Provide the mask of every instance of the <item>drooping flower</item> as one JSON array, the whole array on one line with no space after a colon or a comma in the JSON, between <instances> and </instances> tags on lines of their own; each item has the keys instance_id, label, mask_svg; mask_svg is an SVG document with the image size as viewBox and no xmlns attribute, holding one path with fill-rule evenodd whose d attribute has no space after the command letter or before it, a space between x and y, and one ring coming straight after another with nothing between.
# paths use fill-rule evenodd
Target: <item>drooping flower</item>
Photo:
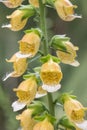
<instances>
[{"instance_id":1,"label":"drooping flower","mask_svg":"<svg viewBox=\"0 0 87 130\"><path fill-rule=\"evenodd\" d=\"M82 104L76 100L71 98L69 98L65 100L64 105L64 109L69 119L75 122L78 122L83 121L84 115L85 115L84 112L84 108Z\"/></svg>"},{"instance_id":2,"label":"drooping flower","mask_svg":"<svg viewBox=\"0 0 87 130\"><path fill-rule=\"evenodd\" d=\"M42 87L43 89L48 91L49 92L53 92L58 90L59 88L60 90L61 85L59 84L62 78L62 74L60 66L55 62L54 62L51 60L43 64L41 68L40 77L43 83Z\"/></svg>"},{"instance_id":3,"label":"drooping flower","mask_svg":"<svg viewBox=\"0 0 87 130\"><path fill-rule=\"evenodd\" d=\"M15 111L19 110L23 108L27 105L28 105L32 102L35 97L37 89L37 85L36 80L34 77L32 77L28 79L19 84L18 88L14 88L13 90L15 91L18 98L18 100L14 102L13 102L12 106L14 110Z\"/></svg>"},{"instance_id":4,"label":"drooping flower","mask_svg":"<svg viewBox=\"0 0 87 130\"><path fill-rule=\"evenodd\" d=\"M13 67L14 71L5 76L7 77L4 78L4 82L7 78L12 77L19 77L20 76L26 71L28 63L27 65L27 59L25 58L19 58L16 56L16 52L9 60L6 61L12 63L13 63Z\"/></svg>"},{"instance_id":5,"label":"drooping flower","mask_svg":"<svg viewBox=\"0 0 87 130\"><path fill-rule=\"evenodd\" d=\"M61 61L62 62L66 64L69 64L73 66L79 66L79 62L75 60L76 56L77 56L76 52L78 49L78 47L73 45L71 42L68 41L64 43L68 53L58 50L56 52L57 55Z\"/></svg>"},{"instance_id":6,"label":"drooping flower","mask_svg":"<svg viewBox=\"0 0 87 130\"><path fill-rule=\"evenodd\" d=\"M28 9L25 5L25 7L22 7L14 11L11 15L7 16L8 19L10 19L10 24L6 25L3 25L2 28L6 27L12 30L13 31L18 31L22 29L23 29L27 22L28 18L34 15L35 11L33 7L32 6L28 6Z\"/></svg>"},{"instance_id":7,"label":"drooping flower","mask_svg":"<svg viewBox=\"0 0 87 130\"><path fill-rule=\"evenodd\" d=\"M0 1L0 2L5 3L3 4L9 8L15 8L19 6L20 6L23 1L24 0L4 0Z\"/></svg>"},{"instance_id":8,"label":"drooping flower","mask_svg":"<svg viewBox=\"0 0 87 130\"><path fill-rule=\"evenodd\" d=\"M46 119L44 119L44 120L39 122L34 126L33 130L54 130L54 128L53 125L50 123L51 122Z\"/></svg>"},{"instance_id":9,"label":"drooping flower","mask_svg":"<svg viewBox=\"0 0 87 130\"><path fill-rule=\"evenodd\" d=\"M23 37L19 42L19 50L21 50L17 53L17 57L23 58L24 57L31 57L35 56L39 49L40 44L40 40L41 40L40 36L34 32L29 32L31 33L26 33Z\"/></svg>"},{"instance_id":10,"label":"drooping flower","mask_svg":"<svg viewBox=\"0 0 87 130\"><path fill-rule=\"evenodd\" d=\"M29 3L32 5L36 7L39 7L39 1L37 0L29 0Z\"/></svg>"},{"instance_id":11,"label":"drooping flower","mask_svg":"<svg viewBox=\"0 0 87 130\"><path fill-rule=\"evenodd\" d=\"M64 109L66 114L70 121L71 121L75 124L76 128L83 130L86 130L87 128L87 120L83 119L85 118L85 110L87 110L86 108L84 108L82 104L78 101L75 99L70 98L72 97L66 97L66 99L64 101Z\"/></svg>"},{"instance_id":12,"label":"drooping flower","mask_svg":"<svg viewBox=\"0 0 87 130\"><path fill-rule=\"evenodd\" d=\"M15 11L10 15L6 17L9 19L10 19L10 24L1 26L4 27L6 27L12 30L13 31L18 31L22 29L23 29L27 22L28 18L24 18L23 20L23 18L25 14L25 12L21 10L17 10Z\"/></svg>"},{"instance_id":13,"label":"drooping flower","mask_svg":"<svg viewBox=\"0 0 87 130\"><path fill-rule=\"evenodd\" d=\"M33 130L33 128L36 122L32 117L32 110L31 109L27 109L23 111L22 114L21 114L17 116L16 117L17 120L20 120L20 125L21 123L22 130Z\"/></svg>"},{"instance_id":14,"label":"drooping flower","mask_svg":"<svg viewBox=\"0 0 87 130\"><path fill-rule=\"evenodd\" d=\"M54 5L56 9L58 14L62 20L67 21L71 21L75 19L76 18L81 18L81 16L78 16L78 15L74 13L74 8L77 8L77 6L72 4L69 0L55 0Z\"/></svg>"}]
</instances>

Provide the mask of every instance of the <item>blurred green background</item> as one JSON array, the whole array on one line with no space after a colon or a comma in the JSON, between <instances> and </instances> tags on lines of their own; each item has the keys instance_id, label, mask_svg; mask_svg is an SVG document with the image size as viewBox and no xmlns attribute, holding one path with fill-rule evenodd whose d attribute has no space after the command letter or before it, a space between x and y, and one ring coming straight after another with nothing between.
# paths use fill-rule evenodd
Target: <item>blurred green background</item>
<instances>
[{"instance_id":1,"label":"blurred green background","mask_svg":"<svg viewBox=\"0 0 87 130\"><path fill-rule=\"evenodd\" d=\"M61 63L63 74L64 74L62 82L62 87L59 93L64 92L68 92L73 91L73 95L74 93L78 98L79 102L80 100L84 106L87 106L87 1L85 0L72 1L74 0L71 1L78 5L77 13L82 15L82 19L75 19L74 21L70 22L65 22L60 19L57 14L53 9L47 9L47 20L48 28L50 29L49 33L49 37L50 37L54 34L66 34L71 38L71 42L78 46L79 46L78 57L78 61L80 62L80 66L76 68L68 65L62 65ZM21 78L10 78L4 82L2 80L6 73L11 72L12 68L12 64L7 63L5 60L6 58L9 59L14 53L18 51L18 43L16 43L20 40L24 33L23 34L23 30L18 32L12 32L12 31L8 29L4 29L0 28L0 130L17 130L18 126L18 123L15 118L15 115L17 115L17 113L13 113L11 106L11 104L16 98L15 94L12 89L18 85L21 80ZM8 15L15 10L13 9L9 9L2 4L0 2L0 27L4 24L8 23L8 21L6 18L7 14ZM32 21L32 19L30 19L25 29L35 26L35 22Z\"/></svg>"}]
</instances>

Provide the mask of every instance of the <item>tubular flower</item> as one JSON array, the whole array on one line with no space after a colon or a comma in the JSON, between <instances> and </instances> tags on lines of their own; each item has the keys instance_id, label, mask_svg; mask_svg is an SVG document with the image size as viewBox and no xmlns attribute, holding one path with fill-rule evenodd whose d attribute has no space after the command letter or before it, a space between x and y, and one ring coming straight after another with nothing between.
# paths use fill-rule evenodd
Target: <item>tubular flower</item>
<instances>
[{"instance_id":1,"label":"tubular flower","mask_svg":"<svg viewBox=\"0 0 87 130\"><path fill-rule=\"evenodd\" d=\"M33 130L54 130L54 128L52 124L46 119L44 119L44 120L39 122L34 126Z\"/></svg>"},{"instance_id":2,"label":"tubular flower","mask_svg":"<svg viewBox=\"0 0 87 130\"><path fill-rule=\"evenodd\" d=\"M69 97L66 101L65 99L64 105L64 109L69 119L73 121L78 122L83 121L84 115L84 108L81 103L74 99L70 98Z\"/></svg>"},{"instance_id":3,"label":"tubular flower","mask_svg":"<svg viewBox=\"0 0 87 130\"><path fill-rule=\"evenodd\" d=\"M39 1L37 0L29 0L29 3L32 5L36 7L39 7Z\"/></svg>"},{"instance_id":4,"label":"tubular flower","mask_svg":"<svg viewBox=\"0 0 87 130\"><path fill-rule=\"evenodd\" d=\"M22 112L23 113L17 116L16 117L17 120L20 120L21 125L22 129L23 130L33 130L33 126L34 126L36 122L35 121L32 117L32 110L28 109L26 109L26 110Z\"/></svg>"},{"instance_id":5,"label":"tubular flower","mask_svg":"<svg viewBox=\"0 0 87 130\"><path fill-rule=\"evenodd\" d=\"M53 92L58 90L59 88L60 90L61 85L59 84L62 78L62 74L60 66L56 63L51 60L47 62L42 65L41 70L40 77L43 83L42 88L48 91L49 92Z\"/></svg>"},{"instance_id":6,"label":"tubular flower","mask_svg":"<svg viewBox=\"0 0 87 130\"><path fill-rule=\"evenodd\" d=\"M6 1L2 0L1 2L2 2L9 8L15 8L19 6L20 6L23 1L24 0L4 0Z\"/></svg>"},{"instance_id":7,"label":"tubular flower","mask_svg":"<svg viewBox=\"0 0 87 130\"><path fill-rule=\"evenodd\" d=\"M78 47L74 46L71 42L65 42L65 45L68 53L57 50L56 53L57 55L63 63L72 65L73 66L79 66L79 62L75 60L75 59L77 55L76 54L77 49L78 51Z\"/></svg>"},{"instance_id":8,"label":"tubular flower","mask_svg":"<svg viewBox=\"0 0 87 130\"><path fill-rule=\"evenodd\" d=\"M11 58L12 59L6 61L9 62L13 63L13 69L15 70L7 75L6 76L4 79L5 80L10 77L19 77L20 76L26 71L28 63L27 65L27 59L25 58L19 58L16 56L16 52Z\"/></svg>"},{"instance_id":9,"label":"tubular flower","mask_svg":"<svg viewBox=\"0 0 87 130\"><path fill-rule=\"evenodd\" d=\"M20 51L17 53L17 57L23 58L24 57L31 57L35 56L39 49L40 44L40 40L41 40L39 36L39 35L34 32L29 32L31 33L26 33L23 37L21 41L19 41L20 48L19 46Z\"/></svg>"},{"instance_id":10,"label":"tubular flower","mask_svg":"<svg viewBox=\"0 0 87 130\"><path fill-rule=\"evenodd\" d=\"M68 117L76 126L76 128L83 130L86 130L87 128L87 121L85 120L84 119L86 107L85 109L82 104L78 101L74 99L70 98L67 98L64 103L64 109Z\"/></svg>"},{"instance_id":11,"label":"tubular flower","mask_svg":"<svg viewBox=\"0 0 87 130\"><path fill-rule=\"evenodd\" d=\"M20 84L18 87L19 88L12 89L16 92L18 99L18 101L15 101L12 105L12 106L14 110L15 111L19 110L26 106L27 105L28 105L32 102L35 97L37 89L37 85L36 81L33 77L31 78L30 78L26 80L21 83ZM23 105L24 103L24 107Z\"/></svg>"},{"instance_id":12,"label":"tubular flower","mask_svg":"<svg viewBox=\"0 0 87 130\"><path fill-rule=\"evenodd\" d=\"M77 6L72 4L69 0L55 0L54 5L56 9L58 14L62 20L67 21L71 21L75 19L76 18L81 18L81 16L76 15L74 12L74 8L77 8Z\"/></svg>"},{"instance_id":13,"label":"tubular flower","mask_svg":"<svg viewBox=\"0 0 87 130\"><path fill-rule=\"evenodd\" d=\"M7 27L13 31L18 31L22 29L23 29L27 22L28 18L24 18L24 17L26 13L25 11L21 10L17 10L15 11L10 15L6 17L9 19L10 19L10 24L1 26L3 27Z\"/></svg>"}]
</instances>

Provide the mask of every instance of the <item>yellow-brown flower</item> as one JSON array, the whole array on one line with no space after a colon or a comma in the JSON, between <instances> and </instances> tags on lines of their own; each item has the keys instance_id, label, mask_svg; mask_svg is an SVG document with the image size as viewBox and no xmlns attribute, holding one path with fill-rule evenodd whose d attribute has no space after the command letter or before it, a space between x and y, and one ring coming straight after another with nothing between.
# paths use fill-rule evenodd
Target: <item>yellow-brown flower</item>
<instances>
[{"instance_id":1,"label":"yellow-brown flower","mask_svg":"<svg viewBox=\"0 0 87 130\"><path fill-rule=\"evenodd\" d=\"M28 109L27 109L22 112L23 113L17 116L16 117L17 120L20 120L20 123L23 130L33 130L33 126L34 126L36 122L35 121L32 117L32 110Z\"/></svg>"},{"instance_id":2,"label":"yellow-brown flower","mask_svg":"<svg viewBox=\"0 0 87 130\"><path fill-rule=\"evenodd\" d=\"M30 102L34 99L36 92L37 88L37 84L35 79L34 78L30 78L26 80L21 83L20 84L17 89L16 87L14 90L15 92L16 90L17 97L20 99L17 99L21 102L25 102L29 104L30 104Z\"/></svg>"},{"instance_id":3,"label":"yellow-brown flower","mask_svg":"<svg viewBox=\"0 0 87 130\"><path fill-rule=\"evenodd\" d=\"M34 126L33 130L54 130L54 128L52 124L46 119L44 119L44 120L39 122Z\"/></svg>"},{"instance_id":4,"label":"yellow-brown flower","mask_svg":"<svg viewBox=\"0 0 87 130\"><path fill-rule=\"evenodd\" d=\"M74 66L78 66L79 64L79 62L75 60L76 56L77 56L76 52L78 49L78 47L74 46L71 42L67 41L69 42L65 42L65 46L67 50L68 53L61 51L57 50L56 53L59 58L60 58L61 62L66 63L64 64L69 64Z\"/></svg>"},{"instance_id":5,"label":"yellow-brown flower","mask_svg":"<svg viewBox=\"0 0 87 130\"><path fill-rule=\"evenodd\" d=\"M24 0L4 0L6 1L2 0L3 3L9 8L15 8L19 6L20 6L23 1Z\"/></svg>"},{"instance_id":6,"label":"yellow-brown flower","mask_svg":"<svg viewBox=\"0 0 87 130\"><path fill-rule=\"evenodd\" d=\"M29 32L31 33L26 33L23 37L19 42L19 46L20 44L19 49L20 50L19 53L16 55L19 57L31 57L35 56L39 49L40 44L40 40L41 40L39 36L39 35L34 32Z\"/></svg>"},{"instance_id":7,"label":"yellow-brown flower","mask_svg":"<svg viewBox=\"0 0 87 130\"><path fill-rule=\"evenodd\" d=\"M62 20L67 21L71 21L76 18L81 18L81 16L75 15L74 10L74 8L78 7L77 6L72 4L69 0L55 0L54 5L56 9L58 14Z\"/></svg>"},{"instance_id":8,"label":"yellow-brown flower","mask_svg":"<svg viewBox=\"0 0 87 130\"><path fill-rule=\"evenodd\" d=\"M41 68L40 77L43 83L43 84L42 88L48 91L49 92L57 91L60 87L60 84L59 84L62 78L62 74L60 66L56 63L51 60L43 64Z\"/></svg>"},{"instance_id":9,"label":"yellow-brown flower","mask_svg":"<svg viewBox=\"0 0 87 130\"><path fill-rule=\"evenodd\" d=\"M21 10L16 10L10 15L6 17L9 19L10 19L10 24L6 26L8 26L8 28L9 28L13 31L18 31L22 29L23 29L27 22L28 18L24 18L25 14L25 11ZM4 27L6 27L5 25Z\"/></svg>"},{"instance_id":10,"label":"yellow-brown flower","mask_svg":"<svg viewBox=\"0 0 87 130\"><path fill-rule=\"evenodd\" d=\"M78 101L76 100L71 98L67 98L64 103L64 109L69 119L74 122L82 122L84 120L84 116L85 114L83 105Z\"/></svg>"},{"instance_id":11,"label":"yellow-brown flower","mask_svg":"<svg viewBox=\"0 0 87 130\"><path fill-rule=\"evenodd\" d=\"M27 65L27 59L25 58L19 58L16 56L16 52L9 60L6 61L12 63L13 63L13 69L15 70L7 75L6 76L4 79L5 80L10 77L19 77L20 76L26 71L28 63Z\"/></svg>"},{"instance_id":12,"label":"yellow-brown flower","mask_svg":"<svg viewBox=\"0 0 87 130\"><path fill-rule=\"evenodd\" d=\"M39 1L37 0L29 0L29 3L32 5L36 7L39 7Z\"/></svg>"},{"instance_id":13,"label":"yellow-brown flower","mask_svg":"<svg viewBox=\"0 0 87 130\"><path fill-rule=\"evenodd\" d=\"M15 112L16 111L22 109L24 106L28 105L32 102L35 97L37 89L37 85L36 81L34 77L32 77L26 80L19 84L21 85L17 86L19 87L17 88L12 89L15 91L18 98L18 100L13 103L12 106ZM21 103L23 105L24 103L24 105L22 108ZM18 104L18 108L17 106Z\"/></svg>"}]
</instances>

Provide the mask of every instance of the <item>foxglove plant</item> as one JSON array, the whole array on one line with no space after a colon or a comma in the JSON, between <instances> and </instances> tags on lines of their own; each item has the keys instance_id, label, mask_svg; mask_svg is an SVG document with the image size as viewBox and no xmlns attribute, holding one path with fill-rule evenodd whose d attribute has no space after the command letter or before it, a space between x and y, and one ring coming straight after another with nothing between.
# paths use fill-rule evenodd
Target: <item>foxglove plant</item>
<instances>
[{"instance_id":1,"label":"foxglove plant","mask_svg":"<svg viewBox=\"0 0 87 130\"><path fill-rule=\"evenodd\" d=\"M23 75L23 80L19 85L18 87L13 89L14 93L15 91L18 98L18 99L12 103L13 111L18 111L23 109L23 113L18 115L17 114L16 119L20 121L21 130L75 130L73 129L80 130L87 130L87 120L85 120L85 111L87 110L80 102L76 100L76 97L67 93L61 94L59 99L58 97L54 102L52 93L56 92L57 91L62 87L61 84L61 80L63 80L63 74L60 63L71 65L76 67L79 66L79 62L76 59L77 55L76 52L79 48L73 44L70 40L70 38L65 35L56 35L49 39L48 36L47 32L46 17L46 9L47 7L52 9L53 8L58 14L61 19L68 22L73 20L76 18L81 18L81 16L78 16L75 12L75 8L77 8L77 6L72 4L69 0L24 0L28 2L28 4L26 5L20 5L24 3L23 2L22 0L1 0L0 3L1 2L9 8L16 8L16 9L12 14L7 16L7 19L10 19L10 24L1 26L3 27L7 27L11 30L14 31L18 31L23 29L31 16L35 17L38 16L36 22L39 21L40 24L35 28L28 29L24 31L24 36L18 41L19 45L19 51L14 54L11 58L11 59L6 61L13 63L13 67L14 71L7 75L4 80L5 80L10 77L18 77L22 75ZM66 115L62 116L59 120L55 113L55 107L58 103L58 102L60 98L61 104L59 105L63 106ZM31 62L35 65L36 60L38 60L39 65L37 65L33 68L31 69L34 71L27 71L29 68L28 64ZM44 100L40 102L40 98L43 98L45 95L48 99L48 106ZM55 49L55 55L51 54L51 49Z\"/></svg>"}]
</instances>

